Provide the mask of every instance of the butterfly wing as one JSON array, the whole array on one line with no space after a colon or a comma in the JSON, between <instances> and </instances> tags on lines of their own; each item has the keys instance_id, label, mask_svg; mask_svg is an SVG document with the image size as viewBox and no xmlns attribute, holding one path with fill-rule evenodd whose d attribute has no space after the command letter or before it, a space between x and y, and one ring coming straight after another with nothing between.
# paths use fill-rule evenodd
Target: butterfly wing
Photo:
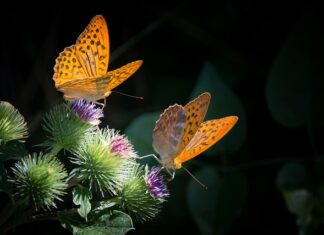
<instances>
[{"instance_id":1,"label":"butterfly wing","mask_svg":"<svg viewBox=\"0 0 324 235\"><path fill-rule=\"evenodd\" d=\"M228 133L238 120L238 117L234 116L230 116L219 119L202 122L197 131L189 143L178 156L174 159L175 165L181 167L181 164L195 157L205 151L221 139L222 137Z\"/></svg>"},{"instance_id":2,"label":"butterfly wing","mask_svg":"<svg viewBox=\"0 0 324 235\"><path fill-rule=\"evenodd\" d=\"M119 85L126 80L139 69L140 66L142 65L143 61L139 60L127 64L115 70L108 72L107 75L106 75L109 81L108 82L108 86L105 87L104 91L110 91Z\"/></svg>"},{"instance_id":3,"label":"butterfly wing","mask_svg":"<svg viewBox=\"0 0 324 235\"><path fill-rule=\"evenodd\" d=\"M185 109L187 114L186 123L180 149L184 149L193 137L200 125L202 123L207 112L210 100L211 95L207 92L205 92L198 97L187 104L184 108Z\"/></svg>"},{"instance_id":4,"label":"butterfly wing","mask_svg":"<svg viewBox=\"0 0 324 235\"><path fill-rule=\"evenodd\" d=\"M62 84L57 87L57 89L64 93L64 99L67 100L84 99L90 101L95 101L102 98L99 94L97 90L97 85L98 81L93 79L86 79L80 78L82 79L75 79Z\"/></svg>"},{"instance_id":5,"label":"butterfly wing","mask_svg":"<svg viewBox=\"0 0 324 235\"><path fill-rule=\"evenodd\" d=\"M86 28L80 35L78 38L75 46L76 50L76 55L80 64L87 75L87 77L99 77L104 75L107 73L109 58L109 39L108 28L105 20L103 16L97 14L91 21Z\"/></svg>"},{"instance_id":6,"label":"butterfly wing","mask_svg":"<svg viewBox=\"0 0 324 235\"><path fill-rule=\"evenodd\" d=\"M182 138L185 125L186 116L186 112L182 106L176 104L167 108L160 116L153 131L153 147L155 150L160 155L163 165L169 168L173 168L173 165L168 165L174 162L172 158L179 150L180 142Z\"/></svg>"},{"instance_id":7,"label":"butterfly wing","mask_svg":"<svg viewBox=\"0 0 324 235\"><path fill-rule=\"evenodd\" d=\"M74 45L64 49L64 51L60 53L56 60L56 63L54 67L54 72L53 79L57 88L61 86L63 84L74 79L78 79L85 78L88 76L83 69L77 58L75 50L75 46Z\"/></svg>"},{"instance_id":8,"label":"butterfly wing","mask_svg":"<svg viewBox=\"0 0 324 235\"><path fill-rule=\"evenodd\" d=\"M86 28L78 38L76 44L66 48L61 52L56 60L56 63L54 67L54 73L53 78L55 82L55 86L58 88L63 84L72 80L89 79L105 75L107 72L109 56L109 38L107 25L103 16L98 15L94 17ZM70 85L65 86L69 87Z\"/></svg>"},{"instance_id":9,"label":"butterfly wing","mask_svg":"<svg viewBox=\"0 0 324 235\"><path fill-rule=\"evenodd\" d=\"M64 98L68 100L79 99L85 99L91 101L95 101L107 97L110 93L111 89L117 86L124 81L134 73L141 65L143 61L134 61L122 67L107 73L105 76L97 77L93 79L77 79L71 80L57 86L57 88L65 94Z\"/></svg>"}]
</instances>

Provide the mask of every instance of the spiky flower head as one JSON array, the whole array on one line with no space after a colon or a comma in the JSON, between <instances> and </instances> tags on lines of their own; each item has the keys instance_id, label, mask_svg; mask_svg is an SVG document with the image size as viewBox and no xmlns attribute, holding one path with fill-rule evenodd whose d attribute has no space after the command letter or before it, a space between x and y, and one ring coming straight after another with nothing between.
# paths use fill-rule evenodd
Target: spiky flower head
<instances>
[{"instance_id":1,"label":"spiky flower head","mask_svg":"<svg viewBox=\"0 0 324 235\"><path fill-rule=\"evenodd\" d=\"M91 189L99 190L103 196L105 192L109 192L110 194L115 195L127 177L128 171L136 161L132 158L122 158L117 154L111 151L111 140L113 130L108 129L98 130L88 135L77 148L73 150L74 157L70 158L72 162L78 166L70 173L70 178L75 178L84 183L88 182Z\"/></svg>"},{"instance_id":2,"label":"spiky flower head","mask_svg":"<svg viewBox=\"0 0 324 235\"><path fill-rule=\"evenodd\" d=\"M12 169L14 176L10 181L14 184L17 197L23 200L27 203L32 203L36 210L42 209L50 209L50 207L56 207L55 200L61 200L61 196L66 192L64 192L68 185L67 186L66 180L67 174L62 164L56 158L40 153L39 155L35 154L25 157L15 164L15 165Z\"/></svg>"},{"instance_id":3,"label":"spiky flower head","mask_svg":"<svg viewBox=\"0 0 324 235\"><path fill-rule=\"evenodd\" d=\"M10 103L2 101L0 101L0 143L3 142L5 143L11 140L21 140L28 137L27 126L25 121L23 117Z\"/></svg>"},{"instance_id":4,"label":"spiky flower head","mask_svg":"<svg viewBox=\"0 0 324 235\"><path fill-rule=\"evenodd\" d=\"M117 132L113 130L111 132L111 152L120 155L120 157L125 158L130 157L134 157L136 154L134 149L132 145L129 141L126 136L122 135Z\"/></svg>"},{"instance_id":5,"label":"spiky flower head","mask_svg":"<svg viewBox=\"0 0 324 235\"><path fill-rule=\"evenodd\" d=\"M89 123L93 125L97 125L101 123L100 118L103 117L103 113L102 109L98 108L95 104L87 102L88 101L82 100L75 100L70 103L70 107L73 112L81 119L84 121Z\"/></svg>"},{"instance_id":6,"label":"spiky flower head","mask_svg":"<svg viewBox=\"0 0 324 235\"><path fill-rule=\"evenodd\" d=\"M147 172L146 177L146 181L148 189L152 196L161 200L163 200L168 197L169 197L169 191L168 191L164 177L161 173L160 175L161 168L157 167L153 167L150 171L145 171Z\"/></svg>"},{"instance_id":7,"label":"spiky flower head","mask_svg":"<svg viewBox=\"0 0 324 235\"><path fill-rule=\"evenodd\" d=\"M145 175L145 171L143 167L136 163L133 168L123 186L118 195L120 207L128 213L138 221L143 222L151 219L157 215L161 207L164 200L160 200L160 198L156 197L150 193L150 187L147 182Z\"/></svg>"},{"instance_id":8,"label":"spiky flower head","mask_svg":"<svg viewBox=\"0 0 324 235\"><path fill-rule=\"evenodd\" d=\"M49 141L43 144L45 146L52 150L55 148L64 149L70 151L76 146L80 145L81 141L86 135L94 130L94 126L91 124L79 118L69 107L65 104L61 104L54 107L45 115L43 127L45 131L49 134Z\"/></svg>"}]
</instances>

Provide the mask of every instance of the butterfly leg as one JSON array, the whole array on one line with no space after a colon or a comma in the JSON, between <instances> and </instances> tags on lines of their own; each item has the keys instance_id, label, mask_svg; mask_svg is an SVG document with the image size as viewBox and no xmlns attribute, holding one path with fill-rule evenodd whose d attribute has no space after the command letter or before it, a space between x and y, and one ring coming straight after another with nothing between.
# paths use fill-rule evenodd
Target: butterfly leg
<instances>
[{"instance_id":1,"label":"butterfly leg","mask_svg":"<svg viewBox=\"0 0 324 235\"><path fill-rule=\"evenodd\" d=\"M134 158L139 159L144 159L150 157L154 157L155 160L162 165L162 163L160 159L155 155L154 154L150 154L148 155L137 157ZM171 177L168 181L172 181L174 179L175 175L175 171L174 169L171 173L170 169L166 168L163 166L161 167L159 172L163 170L164 168Z\"/></svg>"},{"instance_id":2,"label":"butterfly leg","mask_svg":"<svg viewBox=\"0 0 324 235\"><path fill-rule=\"evenodd\" d=\"M104 103L102 103L95 101L91 101L94 103L103 107L102 108L103 110L106 105L105 101Z\"/></svg>"},{"instance_id":3,"label":"butterfly leg","mask_svg":"<svg viewBox=\"0 0 324 235\"><path fill-rule=\"evenodd\" d=\"M153 157L158 163L162 164L161 160L155 155L153 154L148 154L150 155L140 156L135 157L135 158L140 160L143 159L150 157Z\"/></svg>"},{"instance_id":4,"label":"butterfly leg","mask_svg":"<svg viewBox=\"0 0 324 235\"><path fill-rule=\"evenodd\" d=\"M175 177L175 171L174 169L171 174L171 171L169 169L165 168L168 173L171 177L172 178L169 178L168 182L169 180L169 182L173 180Z\"/></svg>"}]
</instances>

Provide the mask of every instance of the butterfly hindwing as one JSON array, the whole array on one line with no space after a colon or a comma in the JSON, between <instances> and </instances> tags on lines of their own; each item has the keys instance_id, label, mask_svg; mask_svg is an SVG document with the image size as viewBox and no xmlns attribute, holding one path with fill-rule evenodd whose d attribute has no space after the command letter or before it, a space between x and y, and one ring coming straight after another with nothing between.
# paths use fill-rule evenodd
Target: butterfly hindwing
<instances>
[{"instance_id":1,"label":"butterfly hindwing","mask_svg":"<svg viewBox=\"0 0 324 235\"><path fill-rule=\"evenodd\" d=\"M108 85L109 86L105 87L105 91L109 91L113 89L129 78L130 76L136 72L141 65L142 65L143 61L139 60L127 64L115 70L108 72L106 76L108 77Z\"/></svg>"},{"instance_id":2,"label":"butterfly hindwing","mask_svg":"<svg viewBox=\"0 0 324 235\"><path fill-rule=\"evenodd\" d=\"M230 116L219 119L211 120L201 123L197 131L191 140L181 153L176 157L175 161L182 163L187 161L195 157L205 151L217 142L234 126L238 119L236 116Z\"/></svg>"},{"instance_id":3,"label":"butterfly hindwing","mask_svg":"<svg viewBox=\"0 0 324 235\"><path fill-rule=\"evenodd\" d=\"M103 16L97 14L91 21L86 28L80 35L78 38L75 46L76 50L76 54L79 61L88 78L91 77L99 77L104 75L107 73L109 58L109 39L108 28L105 20Z\"/></svg>"},{"instance_id":4,"label":"butterfly hindwing","mask_svg":"<svg viewBox=\"0 0 324 235\"><path fill-rule=\"evenodd\" d=\"M207 112L210 100L210 95L207 91L198 97L187 104L184 108L186 111L187 115L186 119L186 123L180 149L184 149L190 141L198 129L201 123L202 123Z\"/></svg>"},{"instance_id":5,"label":"butterfly hindwing","mask_svg":"<svg viewBox=\"0 0 324 235\"><path fill-rule=\"evenodd\" d=\"M97 81L93 79L76 79L67 82L59 86L58 89L64 93L64 98L65 100L84 99L88 100L93 101L103 98L102 95L103 94L99 95L97 88Z\"/></svg>"},{"instance_id":6,"label":"butterfly hindwing","mask_svg":"<svg viewBox=\"0 0 324 235\"><path fill-rule=\"evenodd\" d=\"M177 153L179 149L179 145L182 138L185 124L186 116L186 112L182 106L176 104L176 105L171 106L164 111L161 115L159 119L156 123L156 125L153 131L153 147L157 153L161 156L163 162L165 158L173 157Z\"/></svg>"}]
</instances>

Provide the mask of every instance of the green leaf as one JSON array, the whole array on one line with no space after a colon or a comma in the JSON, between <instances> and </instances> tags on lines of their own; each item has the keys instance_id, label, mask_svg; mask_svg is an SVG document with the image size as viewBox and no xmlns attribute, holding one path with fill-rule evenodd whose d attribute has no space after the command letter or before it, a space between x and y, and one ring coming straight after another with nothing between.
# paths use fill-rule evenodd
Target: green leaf
<instances>
[{"instance_id":1,"label":"green leaf","mask_svg":"<svg viewBox=\"0 0 324 235\"><path fill-rule=\"evenodd\" d=\"M136 150L140 156L146 156L144 155L154 154L154 150L152 146L152 133L155 126L155 122L159 119L160 112L156 112L154 113L150 113L144 114L135 119L128 127L125 132L126 135L134 146ZM146 158L148 159L143 159L143 164L155 165L156 161L152 158Z\"/></svg>"},{"instance_id":2,"label":"green leaf","mask_svg":"<svg viewBox=\"0 0 324 235\"><path fill-rule=\"evenodd\" d=\"M88 214L91 210L91 205L90 200L92 197L90 190L82 186L77 186L79 187L75 187L72 192L73 198L73 203L76 205L80 205L80 206L77 211L78 211L79 215L87 220L87 216Z\"/></svg>"},{"instance_id":3,"label":"green leaf","mask_svg":"<svg viewBox=\"0 0 324 235\"><path fill-rule=\"evenodd\" d=\"M226 153L231 153L237 151L242 145L245 139L246 135L246 117L245 110L239 98L223 81L211 63L206 62L203 67L200 73L197 85L191 95L191 99L195 98L204 92L210 92L211 96L211 100L207 115L206 116L206 120L222 118L222 117L235 115L239 117L238 123L236 125L224 138L206 153L210 155L214 155L219 152Z\"/></svg>"},{"instance_id":4,"label":"green leaf","mask_svg":"<svg viewBox=\"0 0 324 235\"><path fill-rule=\"evenodd\" d=\"M322 62L324 59L324 37L323 28L317 15L307 12L297 23L291 31L273 63L269 73L266 89L266 96L269 108L274 119L283 126L294 128L304 126L310 122L314 125L319 125L323 126L324 116L324 78L324 74Z\"/></svg>"},{"instance_id":5,"label":"green leaf","mask_svg":"<svg viewBox=\"0 0 324 235\"><path fill-rule=\"evenodd\" d=\"M15 141L10 141L5 144L3 143L0 144L0 163L1 161L12 160L19 160L23 157L28 155L28 152L25 147L24 144L18 141L14 140Z\"/></svg>"},{"instance_id":6,"label":"green leaf","mask_svg":"<svg viewBox=\"0 0 324 235\"><path fill-rule=\"evenodd\" d=\"M61 223L62 226L66 229L72 232L74 231L74 228L81 229L79 228L84 228L88 226L88 224L84 222L84 219L80 217L78 213L73 211L61 211L63 212L58 212L58 219Z\"/></svg>"},{"instance_id":7,"label":"green leaf","mask_svg":"<svg viewBox=\"0 0 324 235\"><path fill-rule=\"evenodd\" d=\"M203 182L208 186L208 190L205 190L192 179L188 186L187 197L190 211L200 230L201 234L207 235L208 234L224 234L230 227L236 218L239 216L246 201L247 195L247 181L245 175L238 173L232 173L221 176L215 168L211 167L207 167L196 174L197 178Z\"/></svg>"},{"instance_id":8,"label":"green leaf","mask_svg":"<svg viewBox=\"0 0 324 235\"><path fill-rule=\"evenodd\" d=\"M285 190L293 190L302 188L306 186L307 179L305 167L302 164L298 163L288 163L281 167L279 171L278 172L276 182L278 189L282 191Z\"/></svg>"},{"instance_id":9,"label":"green leaf","mask_svg":"<svg viewBox=\"0 0 324 235\"><path fill-rule=\"evenodd\" d=\"M134 229L132 221L130 216L122 212L118 211L114 211L110 214L107 214L102 216L92 225L85 227L82 228L73 226L73 234L76 235L123 235L127 233L129 231Z\"/></svg>"},{"instance_id":10,"label":"green leaf","mask_svg":"<svg viewBox=\"0 0 324 235\"><path fill-rule=\"evenodd\" d=\"M307 218L311 216L311 211L314 205L314 198L311 192L305 189L299 189L295 190L285 190L283 193L284 198L287 206L290 212L296 215L297 217L302 218Z\"/></svg>"}]
</instances>

